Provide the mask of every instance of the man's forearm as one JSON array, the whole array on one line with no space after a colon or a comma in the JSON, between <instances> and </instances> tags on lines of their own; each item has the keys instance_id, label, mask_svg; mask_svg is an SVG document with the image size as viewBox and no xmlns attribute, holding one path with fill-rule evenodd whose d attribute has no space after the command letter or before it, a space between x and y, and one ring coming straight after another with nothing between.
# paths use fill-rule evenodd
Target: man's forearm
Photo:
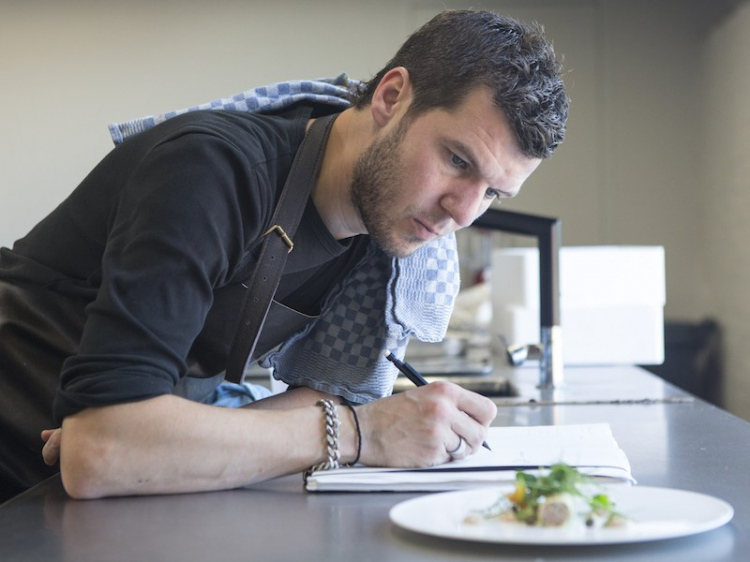
<instances>
[{"instance_id":1,"label":"man's forearm","mask_svg":"<svg viewBox=\"0 0 750 562\"><path fill-rule=\"evenodd\" d=\"M173 396L163 396L144 401L86 410L66 419L63 424L61 451L61 470L64 487L75 498L92 498L104 496L191 492L233 488L302 470L324 459L324 427L320 408L313 405L285 410L231 409L202 405ZM357 439L350 424L342 424L342 455L354 457Z\"/></svg>"},{"instance_id":2,"label":"man's forearm","mask_svg":"<svg viewBox=\"0 0 750 562\"><path fill-rule=\"evenodd\" d=\"M303 470L326 459L324 415L314 402L323 395L308 389L298 389L256 407L234 409L203 405L169 395L140 402L88 409L65 419L60 434L61 470L63 483L69 494L75 498L205 491L234 488ZM492 401L448 382L437 382L357 407L360 431L358 436L353 413L346 406L337 406L340 423L340 463L352 462L359 449L361 463L377 466L422 467L447 462L461 440L465 440L469 451L479 449L497 409ZM45 432L54 454L54 433Z\"/></svg>"}]
</instances>

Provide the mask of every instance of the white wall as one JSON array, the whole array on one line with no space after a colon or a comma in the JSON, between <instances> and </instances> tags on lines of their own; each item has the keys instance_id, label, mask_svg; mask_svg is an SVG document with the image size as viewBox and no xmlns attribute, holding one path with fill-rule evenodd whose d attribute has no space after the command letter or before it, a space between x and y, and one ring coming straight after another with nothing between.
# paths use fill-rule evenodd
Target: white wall
<instances>
[{"instance_id":1,"label":"white wall","mask_svg":"<svg viewBox=\"0 0 750 562\"><path fill-rule=\"evenodd\" d=\"M0 0L0 211L0 245L9 245L55 207L111 147L107 124L192 105L279 80L337 75L344 70L355 77L370 77L393 55L392 51L418 23L408 1L296 0L259 1L223 0L208 2L169 0L32 0L28 1Z\"/></svg>"},{"instance_id":2,"label":"white wall","mask_svg":"<svg viewBox=\"0 0 750 562\"><path fill-rule=\"evenodd\" d=\"M483 7L543 22L569 70L566 80L573 100L568 139L559 152L532 177L518 198L506 208L562 217L565 244L664 244L667 263L667 317L694 320L716 312L727 325L730 341L744 339L741 317L732 313L741 307L743 277L727 278L730 263L736 269L745 245L740 242L745 230L741 207L742 129L730 120L744 110L739 93L709 92L713 100L735 103L734 113L703 100L701 61L717 6L730 5L738 0L496 0L469 3L446 0L285 0L269 1L91 0L0 0L0 245L9 245L58 204L109 149L107 124L198 103L278 80L329 76L344 71L357 78L367 78L387 61L409 32L444 7ZM740 81L736 69L746 65L741 32L750 25L745 9L709 38L708 52L722 78ZM734 359L728 396L750 394L749 365ZM706 146L699 129L704 113L712 121L730 124L735 139L728 142L720 125L715 125L707 160L700 160ZM710 280L712 298L705 297L701 276L708 266L720 268ZM707 228L708 254L702 254L704 209L719 230ZM737 398L729 403L733 410L750 418L750 400ZM727 242L734 246L735 256L721 250ZM735 58L724 57L729 47Z\"/></svg>"}]
</instances>

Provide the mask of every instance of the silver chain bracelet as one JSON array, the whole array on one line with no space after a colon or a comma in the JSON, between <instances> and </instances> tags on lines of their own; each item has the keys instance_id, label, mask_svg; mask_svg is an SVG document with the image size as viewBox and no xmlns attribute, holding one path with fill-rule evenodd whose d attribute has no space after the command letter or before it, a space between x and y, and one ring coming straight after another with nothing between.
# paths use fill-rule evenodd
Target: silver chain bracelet
<instances>
[{"instance_id":1,"label":"silver chain bracelet","mask_svg":"<svg viewBox=\"0 0 750 562\"><path fill-rule=\"evenodd\" d=\"M340 423L336 406L331 399L321 399L315 403L324 410L325 421L326 445L327 459L324 461L315 465L310 469L311 471L328 470L339 468L339 460L341 455L340 448Z\"/></svg>"}]
</instances>

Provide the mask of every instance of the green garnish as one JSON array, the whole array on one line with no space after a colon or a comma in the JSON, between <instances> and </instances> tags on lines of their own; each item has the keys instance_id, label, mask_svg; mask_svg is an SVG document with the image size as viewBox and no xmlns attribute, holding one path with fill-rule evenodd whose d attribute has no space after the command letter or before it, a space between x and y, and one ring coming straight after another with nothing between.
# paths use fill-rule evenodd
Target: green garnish
<instances>
[{"instance_id":1,"label":"green garnish","mask_svg":"<svg viewBox=\"0 0 750 562\"><path fill-rule=\"evenodd\" d=\"M531 525L560 526L576 516L580 516L587 526L613 526L621 523L626 519L614 510L615 505L604 492L588 496L584 487L594 486L594 481L571 466L560 463L552 466L547 474L538 476L521 471L516 472L516 482L514 491L502 497L492 506L479 515L483 518L503 517L506 513L513 519Z\"/></svg>"},{"instance_id":2,"label":"green garnish","mask_svg":"<svg viewBox=\"0 0 750 562\"><path fill-rule=\"evenodd\" d=\"M599 493L591 497L587 496L580 486L593 484L593 480L589 477L582 474L576 469L568 465L560 463L552 466L548 474L541 476L537 476L520 471L516 475L516 490L507 496L513 505L513 511L517 519L532 525L539 522L539 508L546 503L548 498L566 495L581 498L588 504L589 512L586 516L587 525L593 525L594 518L603 518L605 525L615 516L614 505L607 495Z\"/></svg>"}]
</instances>

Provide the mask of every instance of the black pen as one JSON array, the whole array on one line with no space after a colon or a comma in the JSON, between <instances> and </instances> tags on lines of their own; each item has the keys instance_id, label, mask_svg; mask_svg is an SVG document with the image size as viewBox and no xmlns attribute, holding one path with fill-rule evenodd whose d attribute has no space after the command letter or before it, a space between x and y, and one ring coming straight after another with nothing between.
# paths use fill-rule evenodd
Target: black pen
<instances>
[{"instance_id":1,"label":"black pen","mask_svg":"<svg viewBox=\"0 0 750 562\"><path fill-rule=\"evenodd\" d=\"M387 351L384 354L387 359L396 366L398 370L412 382L415 386L419 387L427 385L428 383L424 377L414 368L407 362L399 360L392 352ZM491 451L491 450L487 443L483 441L482 446Z\"/></svg>"}]
</instances>

